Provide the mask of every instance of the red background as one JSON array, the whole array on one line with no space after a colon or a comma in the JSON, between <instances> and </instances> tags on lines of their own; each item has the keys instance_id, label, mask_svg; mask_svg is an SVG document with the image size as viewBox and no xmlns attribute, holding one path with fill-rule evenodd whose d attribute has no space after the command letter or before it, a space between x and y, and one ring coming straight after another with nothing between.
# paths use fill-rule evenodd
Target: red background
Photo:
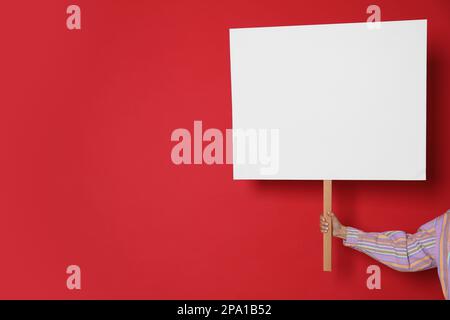
<instances>
[{"instance_id":1,"label":"red background","mask_svg":"<svg viewBox=\"0 0 450 320\"><path fill-rule=\"evenodd\" d=\"M336 182L334 186L334 210L343 222L370 231L401 229L412 232L423 223L443 213L449 207L450 171L449 134L450 4L448 0L422 1L322 1L279 0L99 1L3 1L0 6L0 249L0 298L43 298L248 299L394 299L443 298L435 270L417 273L400 273L382 266L382 290L369 291L366 287L366 268L375 261L334 241L334 272L322 273L322 239L318 225L322 202L321 181L233 181L231 165L195 165L175 166L171 161L171 132L178 127L192 129L194 120L202 120L204 128L231 128L231 116L228 29L232 27L269 26L367 21L367 5L378 4L382 9L382 20L428 19L428 180L424 182ZM69 31L66 27L66 7L73 3L80 5L82 12L82 31ZM66 288L66 267L71 264L80 265L82 272L82 289L71 291Z\"/></svg>"}]
</instances>

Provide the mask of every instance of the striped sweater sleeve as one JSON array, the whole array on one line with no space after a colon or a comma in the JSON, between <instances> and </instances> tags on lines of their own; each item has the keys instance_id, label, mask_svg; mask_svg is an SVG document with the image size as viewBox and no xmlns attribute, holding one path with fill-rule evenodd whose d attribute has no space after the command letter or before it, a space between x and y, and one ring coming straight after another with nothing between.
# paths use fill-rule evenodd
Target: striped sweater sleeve
<instances>
[{"instance_id":1,"label":"striped sweater sleeve","mask_svg":"<svg viewBox=\"0 0 450 320\"><path fill-rule=\"evenodd\" d=\"M433 220L419 228L416 234L408 234L402 231L391 231L378 233L374 232L368 233L362 231L351 227L347 227L347 235L343 245L353 248L370 256L380 262L398 271L411 272L424 270L436 267L436 249L435 251L436 242L435 221Z\"/></svg>"}]
</instances>

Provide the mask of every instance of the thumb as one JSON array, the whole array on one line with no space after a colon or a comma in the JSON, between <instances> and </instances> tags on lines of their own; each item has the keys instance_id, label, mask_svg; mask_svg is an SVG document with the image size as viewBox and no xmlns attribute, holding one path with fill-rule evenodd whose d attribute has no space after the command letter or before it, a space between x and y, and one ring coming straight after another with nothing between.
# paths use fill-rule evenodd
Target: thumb
<instances>
[{"instance_id":1,"label":"thumb","mask_svg":"<svg viewBox=\"0 0 450 320\"><path fill-rule=\"evenodd\" d=\"M339 221L333 212L330 212L328 215L331 219L333 226L338 227L339 225Z\"/></svg>"}]
</instances>

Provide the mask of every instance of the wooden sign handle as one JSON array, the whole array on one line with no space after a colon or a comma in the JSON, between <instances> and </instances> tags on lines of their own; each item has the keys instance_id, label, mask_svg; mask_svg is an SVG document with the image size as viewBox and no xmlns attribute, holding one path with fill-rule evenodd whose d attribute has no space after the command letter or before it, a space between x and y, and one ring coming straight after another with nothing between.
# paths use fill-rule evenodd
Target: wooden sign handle
<instances>
[{"instance_id":1,"label":"wooden sign handle","mask_svg":"<svg viewBox=\"0 0 450 320\"><path fill-rule=\"evenodd\" d=\"M323 271L331 272L332 268L332 236L333 232L332 225L332 220L327 213L332 213L332 180L323 180L323 215L328 223L329 229L328 227L328 232L323 234Z\"/></svg>"}]
</instances>

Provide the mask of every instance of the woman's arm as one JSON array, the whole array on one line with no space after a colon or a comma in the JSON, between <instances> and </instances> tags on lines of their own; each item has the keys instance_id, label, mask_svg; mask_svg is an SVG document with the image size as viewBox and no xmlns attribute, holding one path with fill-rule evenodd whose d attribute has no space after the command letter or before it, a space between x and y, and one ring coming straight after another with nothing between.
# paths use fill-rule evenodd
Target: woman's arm
<instances>
[{"instance_id":1,"label":"woman's arm","mask_svg":"<svg viewBox=\"0 0 450 320\"><path fill-rule=\"evenodd\" d=\"M399 271L410 272L424 270L431 268L436 267L434 248L436 244L436 237L434 225L434 220L420 227L416 234L409 234L402 231L374 232L367 233L355 228L342 226L335 216L331 214L333 226L333 235L344 239L344 245L353 248L370 256L380 262L390 267ZM321 216L321 228L322 232L327 232L329 227Z\"/></svg>"}]
</instances>

